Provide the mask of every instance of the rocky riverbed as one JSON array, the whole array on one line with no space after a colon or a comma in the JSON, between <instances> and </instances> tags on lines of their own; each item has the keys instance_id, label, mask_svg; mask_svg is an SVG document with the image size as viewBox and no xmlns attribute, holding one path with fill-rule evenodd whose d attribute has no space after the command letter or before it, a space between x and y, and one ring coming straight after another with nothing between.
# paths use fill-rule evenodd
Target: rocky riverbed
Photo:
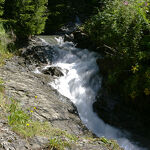
<instances>
[{"instance_id":1,"label":"rocky riverbed","mask_svg":"<svg viewBox=\"0 0 150 150\"><path fill-rule=\"evenodd\" d=\"M120 149L115 142L107 141L103 139L99 139L94 136L82 123L78 115L76 108L69 99L62 96L55 90L48 85L48 82L53 80L58 77L63 75L60 68L49 68L45 70L40 74L35 74L34 72L36 68L42 69L47 63L51 63L51 59L54 52L50 50L51 47L43 45L43 41L37 38L33 38L30 42L28 46L20 49L20 56L15 56L11 59L6 61L6 64L0 68L0 77L4 82L5 90L5 94L8 98L12 98L18 101L22 109L25 110L32 107L36 107L36 110L33 112L32 117L33 120L37 120L41 122L49 122L54 128L58 128L65 131L78 137L77 141L73 143L69 149L73 149L75 150L79 149L90 150L109 150L110 148L115 150ZM0 120L0 150L22 150L26 149L35 150L50 149L48 145L49 141L49 137L37 136L35 135L34 137L25 139L23 137L12 131L10 127L6 118L5 119L1 117ZM0 109L0 114L4 113L2 109ZM90 138L84 138L88 136Z\"/></svg>"},{"instance_id":2,"label":"rocky riverbed","mask_svg":"<svg viewBox=\"0 0 150 150\"><path fill-rule=\"evenodd\" d=\"M106 123L118 128L123 131L130 133L130 139L139 143L144 147L150 148L149 139L150 135L149 128L149 123L150 121L148 113L138 109L135 103L124 101L123 102L123 97L120 96L120 93L114 92L115 91L110 91L110 89L113 89L106 85L108 79L106 78L108 77L107 73L109 69L109 68L113 66L112 62L106 57L105 57L107 52L109 52L109 47L108 47L101 45L101 47L97 47L82 30L77 30L71 34L67 35L66 33L65 38L65 40L75 42L77 47L81 48L85 48L90 50L95 51L101 55L102 57L97 59L97 64L99 67L100 73L103 78L102 81L101 89L98 93L96 100L93 104L93 109L95 113L97 113L100 118ZM117 85L113 85L114 89L117 87ZM118 85L123 83L119 82Z\"/></svg>"}]
</instances>

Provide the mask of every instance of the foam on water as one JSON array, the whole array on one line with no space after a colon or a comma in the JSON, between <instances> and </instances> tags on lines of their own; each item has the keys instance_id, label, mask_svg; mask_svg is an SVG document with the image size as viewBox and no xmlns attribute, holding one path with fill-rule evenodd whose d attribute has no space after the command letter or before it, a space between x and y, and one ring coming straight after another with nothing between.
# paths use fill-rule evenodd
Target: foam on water
<instances>
[{"instance_id":1,"label":"foam on water","mask_svg":"<svg viewBox=\"0 0 150 150\"><path fill-rule=\"evenodd\" d=\"M56 66L62 68L62 70L64 74L64 76L55 79L55 81L51 83L49 83L52 87L56 89L63 95L69 98L76 106L80 117L83 123L94 133L99 137L104 136L108 138L112 138L117 140L120 146L124 148L126 150L142 150L144 149L140 148L126 138L124 134L119 130L107 124L101 119L97 116L97 114L93 112L93 107L92 107L94 100L95 102L95 97L101 86L101 80L99 73L99 69L95 60L99 57L97 53L88 51L87 49L79 49L74 47L73 43L69 42L64 42L62 38L61 37L56 39L58 44L54 46L53 47L56 52L57 56L54 57L52 66Z\"/></svg>"}]
</instances>

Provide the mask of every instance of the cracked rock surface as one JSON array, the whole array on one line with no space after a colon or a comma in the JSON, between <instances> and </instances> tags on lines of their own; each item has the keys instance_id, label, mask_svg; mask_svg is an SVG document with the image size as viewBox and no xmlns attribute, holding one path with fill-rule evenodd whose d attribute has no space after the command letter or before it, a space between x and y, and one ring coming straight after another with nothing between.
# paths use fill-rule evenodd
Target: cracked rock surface
<instances>
[{"instance_id":1,"label":"cracked rock surface","mask_svg":"<svg viewBox=\"0 0 150 150\"><path fill-rule=\"evenodd\" d=\"M62 96L55 90L47 84L55 78L49 74L36 74L32 72L38 64L26 64L31 61L25 59L29 58L27 57L14 56L11 60L7 61L5 65L0 68L0 76L3 80L5 85L5 94L9 97L19 101L20 106L25 110L31 108L36 107L36 109L33 113L32 118L33 120L37 120L42 122L45 121L50 122L53 127L58 128L65 130L69 133L74 134L81 137L86 136L93 137L92 133L83 125L78 115L76 108L69 99ZM43 137L38 137L36 136L31 139L24 139L12 131L10 127L7 124L7 120L0 118L0 150L42 150L42 149L46 150L47 148L46 146L50 139ZM85 139L81 139L78 143L72 145L70 149L77 150L104 150L108 150L102 142L91 142ZM41 62L40 67L45 64ZM44 59L44 55L42 54L42 59ZM40 55L42 52L40 50ZM0 113L2 113L1 108Z\"/></svg>"}]
</instances>

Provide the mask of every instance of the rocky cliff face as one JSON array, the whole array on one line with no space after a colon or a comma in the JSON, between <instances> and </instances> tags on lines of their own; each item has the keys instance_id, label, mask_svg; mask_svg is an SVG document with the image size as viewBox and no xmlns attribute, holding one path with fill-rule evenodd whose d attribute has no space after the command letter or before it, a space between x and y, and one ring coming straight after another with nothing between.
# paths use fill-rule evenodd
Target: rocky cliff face
<instances>
[{"instance_id":1,"label":"rocky cliff face","mask_svg":"<svg viewBox=\"0 0 150 150\"><path fill-rule=\"evenodd\" d=\"M43 68L46 63L51 62L51 54L50 47L45 47L39 39L35 39L30 42L30 45L26 48L21 49L21 56L16 56L6 62L4 66L0 68L0 77L4 82L5 90L5 94L8 98L12 98L18 101L22 109L25 110L32 107L36 107L36 110L32 114L32 119L37 120L41 122L49 122L54 128L58 128L66 131L71 134L73 134L78 137L78 141L71 145L70 149L74 149L97 150L107 150L111 147L112 149L115 148L116 143L106 141L101 139L93 138L94 135L83 125L78 115L76 108L70 101L70 100L62 96L55 90L51 88L48 84L51 81L56 77L63 75L60 68L49 68L40 74L36 74L33 72L36 67ZM11 130L11 128L7 123L7 119L0 118L0 149L11 150L22 150L26 149L35 150L49 149L49 146L46 144L50 142L48 137L38 136L35 135L33 138L25 139ZM0 114L4 113L0 108ZM91 138L82 138L87 136ZM120 149L117 145L118 150Z\"/></svg>"}]
</instances>

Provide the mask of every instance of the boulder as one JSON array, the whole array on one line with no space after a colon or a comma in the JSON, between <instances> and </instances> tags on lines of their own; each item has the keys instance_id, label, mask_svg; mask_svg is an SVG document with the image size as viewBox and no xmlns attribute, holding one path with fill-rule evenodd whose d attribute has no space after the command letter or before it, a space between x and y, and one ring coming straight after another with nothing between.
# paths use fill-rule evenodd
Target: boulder
<instances>
[{"instance_id":1,"label":"boulder","mask_svg":"<svg viewBox=\"0 0 150 150\"><path fill-rule=\"evenodd\" d=\"M42 73L45 74L49 75L54 76L60 77L64 75L61 70L61 68L57 67L49 67L47 68L42 70Z\"/></svg>"}]
</instances>

